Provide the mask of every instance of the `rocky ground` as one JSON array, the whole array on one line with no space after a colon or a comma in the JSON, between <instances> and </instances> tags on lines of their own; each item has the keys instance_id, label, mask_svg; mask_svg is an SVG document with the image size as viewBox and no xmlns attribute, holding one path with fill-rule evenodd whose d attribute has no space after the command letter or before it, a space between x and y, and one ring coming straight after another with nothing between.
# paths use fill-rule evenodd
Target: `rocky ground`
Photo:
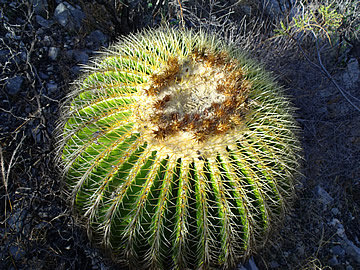
<instances>
[{"instance_id":1,"label":"rocky ground","mask_svg":"<svg viewBox=\"0 0 360 270\"><path fill-rule=\"evenodd\" d=\"M146 26L151 26L164 19L176 25L176 12L169 7L165 16L162 12L164 7L154 3L141 8L130 1L126 8L117 1L46 0L20 1L0 0L0 170L1 179L0 196L0 269L120 269L88 241L85 231L75 223L68 204L62 195L62 183L53 161L54 151L54 128L59 117L59 106L67 92L70 84L79 74L82 64L87 64L100 48L107 46L121 34L126 34ZM283 228L269 243L264 250L258 251L242 269L360 269L360 110L360 50L359 43L350 44L340 58L331 52L322 59L333 81L320 70L316 56L312 58L313 64L291 45L287 45L278 50L265 43L263 51L253 53L277 76L298 109L296 118L302 128L301 139L304 152L303 178L297 188L297 198L292 210L285 219ZM251 6L240 7L239 12L249 13ZM188 19L187 23L191 26L196 21ZM233 17L234 22L241 16Z\"/></svg>"}]
</instances>

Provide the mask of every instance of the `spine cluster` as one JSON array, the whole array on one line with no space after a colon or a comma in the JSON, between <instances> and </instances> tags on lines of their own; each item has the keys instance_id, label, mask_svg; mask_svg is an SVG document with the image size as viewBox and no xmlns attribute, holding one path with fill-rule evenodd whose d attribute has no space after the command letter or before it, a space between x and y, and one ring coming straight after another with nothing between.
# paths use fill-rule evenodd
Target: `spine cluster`
<instances>
[{"instance_id":1,"label":"spine cluster","mask_svg":"<svg viewBox=\"0 0 360 270\"><path fill-rule=\"evenodd\" d=\"M235 60L231 59L225 52L217 53L212 52L204 48L200 52L199 48L195 48L181 65L176 57L169 57L164 70L157 74L151 76L152 85L145 92L147 96L158 97L164 89L175 84L184 84L182 76L195 66L203 66L209 69L221 70L223 76L220 81L216 82L214 91L224 96L223 100L216 102L211 102L202 107L201 109L183 113L176 111L167 114L165 110L168 103L172 98L174 94L166 94L156 100L153 105L154 112L150 117L151 121L158 126L154 132L155 138L162 140L179 132L191 132L195 140L200 142L204 141L207 136L217 135L224 133L236 126L240 126L243 122L247 113L249 112L249 100L248 96L251 86L250 82L243 78L243 72ZM207 76L204 76L203 80L207 80ZM189 92L197 89L190 89Z\"/></svg>"}]
</instances>

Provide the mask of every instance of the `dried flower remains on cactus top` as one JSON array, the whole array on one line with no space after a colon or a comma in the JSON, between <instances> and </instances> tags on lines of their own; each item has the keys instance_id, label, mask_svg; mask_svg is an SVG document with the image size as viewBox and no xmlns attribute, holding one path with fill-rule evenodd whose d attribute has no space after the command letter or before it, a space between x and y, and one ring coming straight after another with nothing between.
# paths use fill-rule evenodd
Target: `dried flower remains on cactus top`
<instances>
[{"instance_id":1,"label":"dried flower remains on cactus top","mask_svg":"<svg viewBox=\"0 0 360 270\"><path fill-rule=\"evenodd\" d=\"M63 109L60 140L61 160L72 202L94 241L112 251L113 257L135 269L231 269L264 244L271 230L279 221L293 192L293 182L298 169L298 156L299 144L295 134L297 128L292 115L293 109L281 90L263 69L232 47L212 35L164 28L140 33L122 39L85 70L83 78L76 82Z\"/></svg>"}]
</instances>

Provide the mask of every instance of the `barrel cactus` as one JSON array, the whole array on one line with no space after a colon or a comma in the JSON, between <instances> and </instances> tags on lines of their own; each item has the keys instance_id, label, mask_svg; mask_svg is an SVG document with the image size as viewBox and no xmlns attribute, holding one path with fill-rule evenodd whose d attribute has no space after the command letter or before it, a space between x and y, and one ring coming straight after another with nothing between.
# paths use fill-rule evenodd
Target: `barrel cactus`
<instances>
[{"instance_id":1,"label":"barrel cactus","mask_svg":"<svg viewBox=\"0 0 360 270\"><path fill-rule=\"evenodd\" d=\"M90 238L112 253L113 257L134 269L231 269L264 244L270 232L279 222L293 194L294 180L298 170L299 143L296 135L297 127L292 115L294 110L282 90L262 67L252 61L242 52L213 35L199 32L162 28L124 37L86 67L83 76L75 83L63 108L63 112L59 145L62 168L72 204L78 216L87 227Z\"/></svg>"}]
</instances>

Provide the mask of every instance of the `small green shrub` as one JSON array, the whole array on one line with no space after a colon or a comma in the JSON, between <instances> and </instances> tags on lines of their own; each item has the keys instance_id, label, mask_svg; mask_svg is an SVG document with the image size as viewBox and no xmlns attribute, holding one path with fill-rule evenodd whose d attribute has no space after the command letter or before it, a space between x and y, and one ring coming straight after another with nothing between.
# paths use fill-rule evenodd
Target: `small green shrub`
<instances>
[{"instance_id":1,"label":"small green shrub","mask_svg":"<svg viewBox=\"0 0 360 270\"><path fill-rule=\"evenodd\" d=\"M71 201L95 242L112 251L113 256L133 268L166 269L229 269L264 245L271 229L278 224L293 193L293 182L299 166L298 161L299 143L295 134L297 129L293 116L294 110L282 90L265 71L237 49L209 34L163 28L124 37L84 71L84 76L75 83L68 100L60 127L60 155Z\"/></svg>"},{"instance_id":2,"label":"small green shrub","mask_svg":"<svg viewBox=\"0 0 360 270\"><path fill-rule=\"evenodd\" d=\"M326 5L321 5L317 7L307 6L303 6L302 12L297 14L292 18L290 22L281 21L279 30L277 28L277 33L281 35L290 35L294 37L299 33L305 34L310 33L316 37L325 38L331 45L334 34L338 29L341 25L343 20L343 15L339 14L332 4Z\"/></svg>"}]
</instances>

